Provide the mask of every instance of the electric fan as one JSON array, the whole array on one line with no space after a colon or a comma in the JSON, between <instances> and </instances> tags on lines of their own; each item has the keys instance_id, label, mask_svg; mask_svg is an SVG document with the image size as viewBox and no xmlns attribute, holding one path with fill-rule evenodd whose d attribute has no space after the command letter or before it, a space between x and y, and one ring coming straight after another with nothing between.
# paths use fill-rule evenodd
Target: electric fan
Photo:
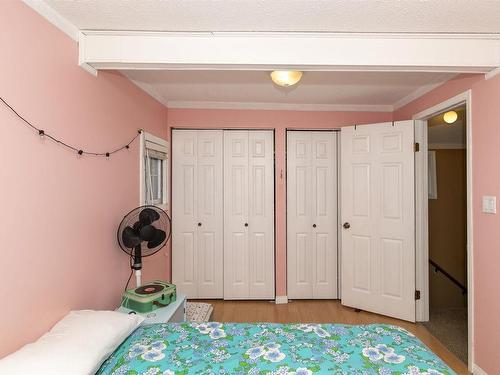
<instances>
[{"instance_id":1,"label":"electric fan","mask_svg":"<svg viewBox=\"0 0 500 375\"><path fill-rule=\"evenodd\" d=\"M149 205L145 205L134 209L127 214L121 222L117 232L118 241L121 249L131 257L131 269L135 271L137 288L141 286L141 280L142 258L152 255L164 247L171 235L171 219L165 211L155 206Z\"/></svg>"}]
</instances>

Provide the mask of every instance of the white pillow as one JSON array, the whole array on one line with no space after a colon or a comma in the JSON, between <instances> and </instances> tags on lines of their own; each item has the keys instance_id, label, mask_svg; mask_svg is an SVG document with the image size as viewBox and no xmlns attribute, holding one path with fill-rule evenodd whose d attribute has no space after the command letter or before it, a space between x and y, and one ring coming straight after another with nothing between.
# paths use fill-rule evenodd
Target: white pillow
<instances>
[{"instance_id":1,"label":"white pillow","mask_svg":"<svg viewBox=\"0 0 500 375\"><path fill-rule=\"evenodd\" d=\"M60 321L48 332L35 342L26 345L17 351L0 360L0 374L5 375L29 374L46 375L84 375L95 374L101 365L109 356L142 322L144 318L137 314L130 315L112 311L99 311L84 310L80 311L72 311Z\"/></svg>"}]
</instances>

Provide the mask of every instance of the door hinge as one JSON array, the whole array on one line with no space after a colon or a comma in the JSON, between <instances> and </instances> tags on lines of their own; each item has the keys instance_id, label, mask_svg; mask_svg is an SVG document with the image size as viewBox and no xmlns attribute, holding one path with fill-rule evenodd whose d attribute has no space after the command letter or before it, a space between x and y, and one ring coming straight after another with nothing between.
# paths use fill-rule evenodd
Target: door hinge
<instances>
[{"instance_id":1,"label":"door hinge","mask_svg":"<svg viewBox=\"0 0 500 375\"><path fill-rule=\"evenodd\" d=\"M414 152L419 152L420 150L420 144L417 142L415 142L414 145Z\"/></svg>"},{"instance_id":2,"label":"door hinge","mask_svg":"<svg viewBox=\"0 0 500 375\"><path fill-rule=\"evenodd\" d=\"M421 296L421 294L419 290L415 290L415 300L420 300Z\"/></svg>"}]
</instances>

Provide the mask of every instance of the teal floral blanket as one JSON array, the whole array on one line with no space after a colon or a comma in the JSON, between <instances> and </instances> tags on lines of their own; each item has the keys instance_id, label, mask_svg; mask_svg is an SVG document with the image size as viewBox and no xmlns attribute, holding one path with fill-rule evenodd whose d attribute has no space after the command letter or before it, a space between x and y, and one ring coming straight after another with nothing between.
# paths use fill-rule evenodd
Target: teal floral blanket
<instances>
[{"instance_id":1,"label":"teal floral blanket","mask_svg":"<svg viewBox=\"0 0 500 375\"><path fill-rule=\"evenodd\" d=\"M103 364L97 374L116 375L231 374L286 374L293 375L330 374L424 375L455 374L447 365L411 333L399 327L390 325L294 324L254 323L203 323L156 324L139 327Z\"/></svg>"}]
</instances>

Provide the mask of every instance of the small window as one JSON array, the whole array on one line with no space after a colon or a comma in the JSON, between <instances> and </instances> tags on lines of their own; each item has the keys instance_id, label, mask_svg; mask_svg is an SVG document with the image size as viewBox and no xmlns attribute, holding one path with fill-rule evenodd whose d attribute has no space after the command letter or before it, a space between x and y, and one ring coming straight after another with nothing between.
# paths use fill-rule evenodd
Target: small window
<instances>
[{"instance_id":1,"label":"small window","mask_svg":"<svg viewBox=\"0 0 500 375\"><path fill-rule=\"evenodd\" d=\"M168 172L168 143L164 140L147 133L143 132L141 140L141 200L141 204L155 205L164 209L168 209L167 170Z\"/></svg>"}]
</instances>

